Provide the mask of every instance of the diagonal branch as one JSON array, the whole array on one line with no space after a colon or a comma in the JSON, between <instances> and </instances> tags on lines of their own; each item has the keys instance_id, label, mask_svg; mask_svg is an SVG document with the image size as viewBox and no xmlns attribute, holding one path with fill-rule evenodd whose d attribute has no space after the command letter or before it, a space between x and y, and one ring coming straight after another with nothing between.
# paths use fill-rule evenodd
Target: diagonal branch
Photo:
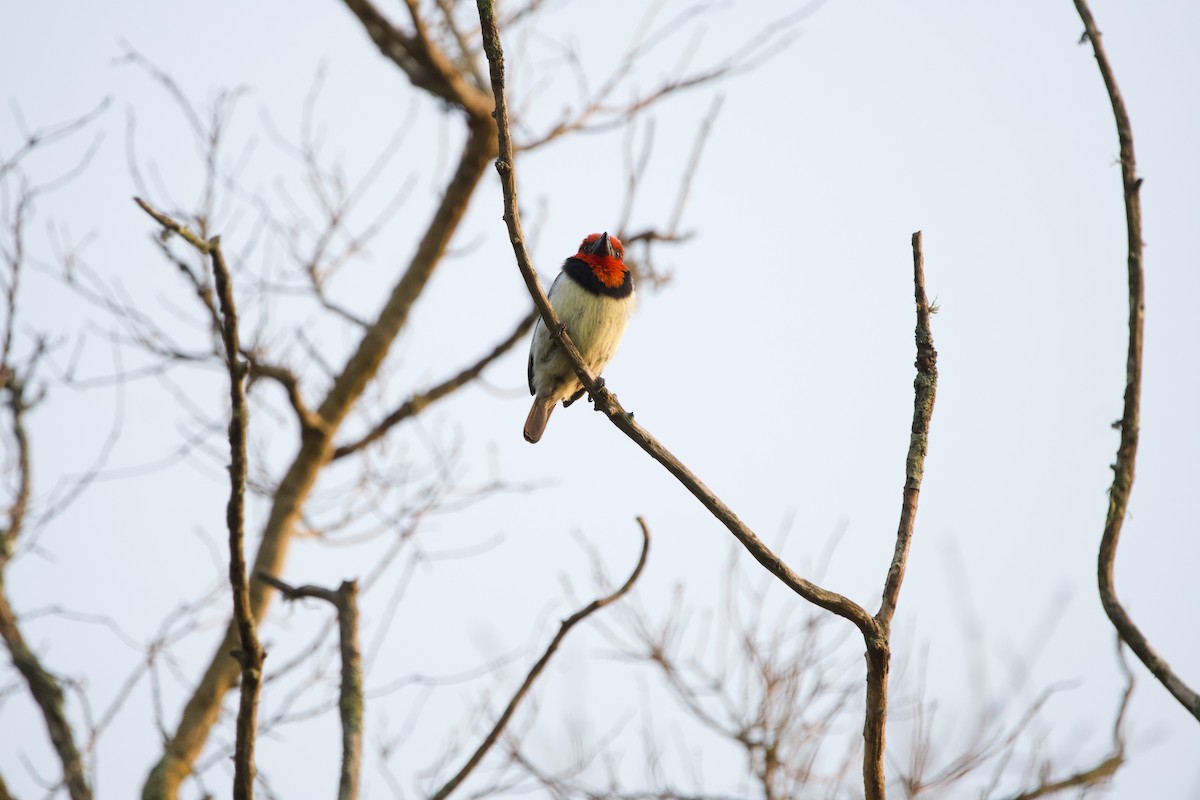
<instances>
[{"instance_id":1,"label":"diagonal branch","mask_svg":"<svg viewBox=\"0 0 1200 800\"><path fill-rule=\"evenodd\" d=\"M646 521L638 516L637 521L642 533L643 543L638 562L629 577L623 585L607 596L594 600L562 622L558 631L543 654L531 669L488 734L456 774L434 796L430 800L445 800L475 768L499 738L519 705L572 628L592 614L615 602L627 593L639 577L646 563L650 541L650 536Z\"/></svg>"},{"instance_id":2,"label":"diagonal branch","mask_svg":"<svg viewBox=\"0 0 1200 800\"><path fill-rule=\"evenodd\" d=\"M1103 607L1120 637L1165 688L1195 717L1200 721L1200 695L1180 678L1150 644L1117 597L1114 580L1115 556L1133 485L1139 434L1144 314L1143 255L1140 196L1142 181L1137 175L1130 119L1102 44L1101 36L1085 0L1073 0L1085 28L1084 40L1090 41L1112 106L1120 145L1120 159L1126 216L1129 311L1129 335L1123 415L1119 423L1121 433L1109 498L1107 517L1099 549L1097 573L1099 592Z\"/></svg>"},{"instance_id":3,"label":"diagonal branch","mask_svg":"<svg viewBox=\"0 0 1200 800\"><path fill-rule=\"evenodd\" d=\"M492 111L491 103L486 94L468 81L430 36L413 0L407 4L415 24L415 33L409 34L397 28L368 0L344 0L346 6L359 20L383 55L391 60L404 71L413 85L460 107L471 117L480 120L486 118Z\"/></svg>"},{"instance_id":4,"label":"diagonal branch","mask_svg":"<svg viewBox=\"0 0 1200 800\"><path fill-rule=\"evenodd\" d=\"M478 361L445 381L420 394L413 395L359 440L336 447L332 460L344 458L372 444L387 434L390 429L406 419L420 413L424 408L467 384L479 376L488 365L508 351L525 336L536 318L536 312L532 312L519 322L511 334Z\"/></svg>"},{"instance_id":5,"label":"diagonal branch","mask_svg":"<svg viewBox=\"0 0 1200 800\"><path fill-rule=\"evenodd\" d=\"M64 708L65 700L60 681L44 667L23 638L4 586L2 573L0 575L0 635L9 651L13 664L27 683L32 697L42 714L53 746L63 766L63 780L71 800L90 800L93 796L84 774L82 761Z\"/></svg>"},{"instance_id":6,"label":"diagonal branch","mask_svg":"<svg viewBox=\"0 0 1200 800\"><path fill-rule=\"evenodd\" d=\"M509 128L503 55L492 0L476 0L481 19L484 48L488 58L496 108L495 116L498 127L499 155L496 165L501 181L505 210L504 217L519 269L544 322L571 363L597 409L605 413L614 424L673 475L723 524L762 565L803 598L852 622L870 639L878 635L876 622L862 607L842 595L825 589L799 576L785 563L696 476L647 431L619 404L615 395L602 386L586 367L577 348L559 321L533 269L524 241L517 204L513 159L513 145Z\"/></svg>"}]
</instances>

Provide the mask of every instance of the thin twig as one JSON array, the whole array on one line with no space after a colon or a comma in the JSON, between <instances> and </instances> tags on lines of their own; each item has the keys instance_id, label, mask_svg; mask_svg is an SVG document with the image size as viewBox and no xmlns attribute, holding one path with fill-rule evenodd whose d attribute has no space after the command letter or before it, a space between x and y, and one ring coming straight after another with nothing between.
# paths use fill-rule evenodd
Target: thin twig
<instances>
[{"instance_id":1,"label":"thin twig","mask_svg":"<svg viewBox=\"0 0 1200 800\"><path fill-rule=\"evenodd\" d=\"M422 393L412 396L358 440L336 447L332 460L340 459L359 451L385 436L391 428L408 418L420 413L429 405L457 390L478 377L487 366L507 352L525 336L536 318L536 312L531 312L517 324L512 333L475 363L450 378Z\"/></svg>"},{"instance_id":2,"label":"thin twig","mask_svg":"<svg viewBox=\"0 0 1200 800\"><path fill-rule=\"evenodd\" d=\"M499 738L519 705L538 678L571 629L590 615L615 602L628 592L639 577L646 563L650 541L648 526L641 516L636 519L643 537L642 549L636 566L624 584L612 593L593 601L563 621L544 653L532 667L498 719L481 743L455 775L433 796L430 800L445 800L475 768Z\"/></svg>"},{"instance_id":3,"label":"thin twig","mask_svg":"<svg viewBox=\"0 0 1200 800\"><path fill-rule=\"evenodd\" d=\"M1063 792L1069 789L1084 789L1104 784L1125 764L1125 750L1124 721L1135 686L1135 677L1126 662L1122 650L1123 643L1119 636L1117 640L1118 661L1126 678L1126 683L1114 722L1112 736L1113 744L1111 752L1102 759L1093 767L1078 771L1061 779L1044 779L1039 785L1013 796L1012 800L1031 800Z\"/></svg>"},{"instance_id":4,"label":"thin twig","mask_svg":"<svg viewBox=\"0 0 1200 800\"><path fill-rule=\"evenodd\" d=\"M1196 719L1200 721L1200 695L1182 680L1152 646L1122 605L1115 590L1114 573L1115 556L1133 485L1139 434L1144 314L1143 248L1140 197L1142 179L1137 176L1131 122L1101 41L1101 35L1085 0L1073 0L1085 28L1085 39L1091 43L1112 107L1118 135L1126 221L1129 312L1129 334L1123 414L1119 424L1121 434L1110 492L1108 512L1098 554L1098 585L1102 605L1120 637L1157 679Z\"/></svg>"},{"instance_id":5,"label":"thin twig","mask_svg":"<svg viewBox=\"0 0 1200 800\"><path fill-rule=\"evenodd\" d=\"M667 236L678 236L683 213L690 191L692 181L699 170L699 163L706 143L712 128L724 102L723 95L718 95L714 100L708 112L702 121L694 142L688 165L683 174L682 183L670 221L667 231Z\"/></svg>"}]
</instances>

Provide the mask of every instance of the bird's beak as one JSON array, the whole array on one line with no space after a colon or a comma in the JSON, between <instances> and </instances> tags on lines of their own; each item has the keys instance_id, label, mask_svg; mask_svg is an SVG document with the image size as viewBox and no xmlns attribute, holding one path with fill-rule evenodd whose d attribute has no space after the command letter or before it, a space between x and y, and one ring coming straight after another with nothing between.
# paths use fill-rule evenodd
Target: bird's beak
<instances>
[{"instance_id":1,"label":"bird's beak","mask_svg":"<svg viewBox=\"0 0 1200 800\"><path fill-rule=\"evenodd\" d=\"M597 255L619 258L620 255L612 244L607 233L606 231L586 249L591 253Z\"/></svg>"}]
</instances>

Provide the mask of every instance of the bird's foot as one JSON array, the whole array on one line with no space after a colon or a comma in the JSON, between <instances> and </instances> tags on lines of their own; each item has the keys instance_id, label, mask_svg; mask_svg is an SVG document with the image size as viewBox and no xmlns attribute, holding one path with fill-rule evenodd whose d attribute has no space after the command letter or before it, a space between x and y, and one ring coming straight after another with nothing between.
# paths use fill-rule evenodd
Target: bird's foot
<instances>
[{"instance_id":1,"label":"bird's foot","mask_svg":"<svg viewBox=\"0 0 1200 800\"><path fill-rule=\"evenodd\" d=\"M595 380L594 388L593 392L589 392L589 398L592 402L596 410L602 410L602 402L609 394L606 388L605 382L603 378L598 376Z\"/></svg>"}]
</instances>

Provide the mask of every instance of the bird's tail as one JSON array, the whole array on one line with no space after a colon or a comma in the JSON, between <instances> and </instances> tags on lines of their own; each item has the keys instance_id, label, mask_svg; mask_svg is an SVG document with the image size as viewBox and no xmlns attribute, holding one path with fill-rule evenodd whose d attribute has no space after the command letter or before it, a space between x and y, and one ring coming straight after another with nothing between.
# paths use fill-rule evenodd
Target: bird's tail
<instances>
[{"instance_id":1,"label":"bird's tail","mask_svg":"<svg viewBox=\"0 0 1200 800\"><path fill-rule=\"evenodd\" d=\"M535 397L532 407L526 421L523 432L525 440L531 443L537 443L541 438L555 405L554 400L544 400L539 397Z\"/></svg>"}]
</instances>

